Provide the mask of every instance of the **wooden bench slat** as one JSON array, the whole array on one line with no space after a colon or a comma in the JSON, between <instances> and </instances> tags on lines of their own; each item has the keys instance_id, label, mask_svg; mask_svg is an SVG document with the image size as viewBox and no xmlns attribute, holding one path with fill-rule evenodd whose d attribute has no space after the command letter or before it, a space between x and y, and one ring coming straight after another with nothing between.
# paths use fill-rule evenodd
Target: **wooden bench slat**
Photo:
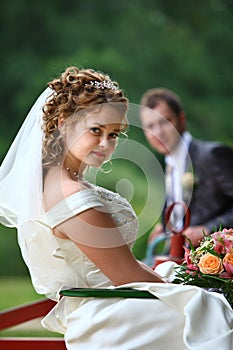
<instances>
[{"instance_id":1,"label":"wooden bench slat","mask_svg":"<svg viewBox=\"0 0 233 350\"><path fill-rule=\"evenodd\" d=\"M45 316L52 308L52 307L56 305L56 302L48 299L44 299L39 301L27 304L17 307L0 312L0 330L6 329L33 319Z\"/></svg>"},{"instance_id":2,"label":"wooden bench slat","mask_svg":"<svg viewBox=\"0 0 233 350\"><path fill-rule=\"evenodd\" d=\"M66 350L65 341L61 338L16 338L10 337L12 338L0 338L0 349L5 350L43 350L41 349L50 350Z\"/></svg>"}]
</instances>

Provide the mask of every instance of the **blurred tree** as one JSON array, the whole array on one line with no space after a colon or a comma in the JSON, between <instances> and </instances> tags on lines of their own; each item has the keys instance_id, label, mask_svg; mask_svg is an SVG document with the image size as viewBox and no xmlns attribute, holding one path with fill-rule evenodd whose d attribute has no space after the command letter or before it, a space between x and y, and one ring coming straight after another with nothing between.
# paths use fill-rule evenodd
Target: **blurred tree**
<instances>
[{"instance_id":1,"label":"blurred tree","mask_svg":"<svg viewBox=\"0 0 233 350\"><path fill-rule=\"evenodd\" d=\"M171 0L143 0L110 2L105 0L80 2L75 0L52 0L41 3L24 0L2 0L0 5L1 44L2 53L1 57L2 77L4 84L1 95L1 102L0 158L2 158L30 105L44 87L47 81L55 76L69 64L81 66L92 66L108 72L121 83L130 98L131 102L138 103L144 90L153 86L165 86L175 90L180 94L191 120L190 125L198 136L213 138L217 137L227 141L231 140L231 134L227 126L231 119L230 103L232 87L232 60L233 52L231 43L232 31L232 0L179 0L175 2Z\"/></svg>"}]
</instances>

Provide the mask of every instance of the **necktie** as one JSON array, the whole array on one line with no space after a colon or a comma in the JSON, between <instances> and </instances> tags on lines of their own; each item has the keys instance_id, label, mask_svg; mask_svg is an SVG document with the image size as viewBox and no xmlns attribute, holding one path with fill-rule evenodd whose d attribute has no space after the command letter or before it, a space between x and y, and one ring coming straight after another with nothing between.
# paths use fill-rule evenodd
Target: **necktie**
<instances>
[{"instance_id":1,"label":"necktie","mask_svg":"<svg viewBox=\"0 0 233 350\"><path fill-rule=\"evenodd\" d=\"M174 202L174 189L173 172L173 167L169 164L166 165L165 176L165 181L166 193L166 197L167 205L169 205Z\"/></svg>"},{"instance_id":2,"label":"necktie","mask_svg":"<svg viewBox=\"0 0 233 350\"><path fill-rule=\"evenodd\" d=\"M174 171L175 171L174 167L172 165L168 164L166 166L165 176L166 196L166 203L167 207L171 205L173 203L179 201L181 201L176 198L175 190L175 186L176 186L174 177L175 177ZM174 208L170 217L170 221L174 229L181 229L183 225L183 207L178 204L174 207Z\"/></svg>"}]
</instances>

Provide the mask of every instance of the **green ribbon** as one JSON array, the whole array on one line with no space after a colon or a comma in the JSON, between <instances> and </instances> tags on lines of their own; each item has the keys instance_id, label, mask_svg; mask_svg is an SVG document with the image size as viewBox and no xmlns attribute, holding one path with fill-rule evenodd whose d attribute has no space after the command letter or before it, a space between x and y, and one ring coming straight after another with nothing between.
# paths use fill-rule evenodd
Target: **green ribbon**
<instances>
[{"instance_id":1,"label":"green ribbon","mask_svg":"<svg viewBox=\"0 0 233 350\"><path fill-rule=\"evenodd\" d=\"M158 299L157 297L152 294L148 291L144 291L128 288L118 288L114 289L100 288L74 288L60 291L61 296L77 297L90 298L88 297L103 298L132 298L153 299Z\"/></svg>"}]
</instances>

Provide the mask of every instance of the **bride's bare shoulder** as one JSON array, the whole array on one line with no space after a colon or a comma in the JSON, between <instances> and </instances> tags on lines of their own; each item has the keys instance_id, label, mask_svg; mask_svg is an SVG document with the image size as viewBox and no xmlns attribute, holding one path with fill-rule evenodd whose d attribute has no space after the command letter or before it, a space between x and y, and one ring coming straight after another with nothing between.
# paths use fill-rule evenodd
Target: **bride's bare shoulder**
<instances>
[{"instance_id":1,"label":"bride's bare shoulder","mask_svg":"<svg viewBox=\"0 0 233 350\"><path fill-rule=\"evenodd\" d=\"M47 211L49 210L58 203L77 192L81 191L83 189L83 185L81 181L72 179L67 176L61 170L54 168L49 171L46 175L44 181L44 190L43 195L45 210Z\"/></svg>"}]
</instances>

